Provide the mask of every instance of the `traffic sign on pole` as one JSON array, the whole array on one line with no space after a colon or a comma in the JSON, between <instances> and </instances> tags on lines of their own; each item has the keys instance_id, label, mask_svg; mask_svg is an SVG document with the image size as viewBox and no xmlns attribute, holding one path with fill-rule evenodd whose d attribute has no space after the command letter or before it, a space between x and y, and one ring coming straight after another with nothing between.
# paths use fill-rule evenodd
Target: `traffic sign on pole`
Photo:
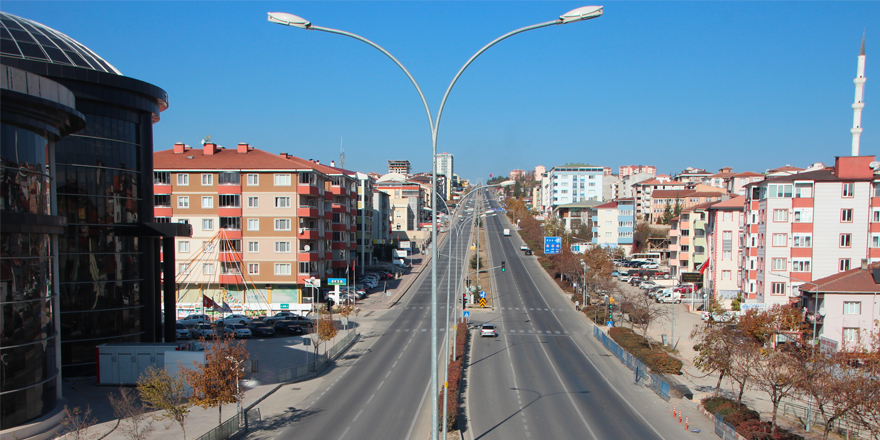
<instances>
[{"instance_id":1,"label":"traffic sign on pole","mask_svg":"<svg viewBox=\"0 0 880 440\"><path fill-rule=\"evenodd\" d=\"M544 236L544 252L546 255L559 254L561 250L562 241L560 237Z\"/></svg>"},{"instance_id":2,"label":"traffic sign on pole","mask_svg":"<svg viewBox=\"0 0 880 440\"><path fill-rule=\"evenodd\" d=\"M487 296L485 291L481 291L479 296L481 297L479 298L486 298L486 296Z\"/></svg>"},{"instance_id":3,"label":"traffic sign on pole","mask_svg":"<svg viewBox=\"0 0 880 440\"><path fill-rule=\"evenodd\" d=\"M343 286L347 285L347 282L346 278L328 278L328 285L339 285Z\"/></svg>"},{"instance_id":4,"label":"traffic sign on pole","mask_svg":"<svg viewBox=\"0 0 880 440\"><path fill-rule=\"evenodd\" d=\"M464 312L463 310L463 317L465 318L469 318L470 314L470 311L465 310Z\"/></svg>"}]
</instances>

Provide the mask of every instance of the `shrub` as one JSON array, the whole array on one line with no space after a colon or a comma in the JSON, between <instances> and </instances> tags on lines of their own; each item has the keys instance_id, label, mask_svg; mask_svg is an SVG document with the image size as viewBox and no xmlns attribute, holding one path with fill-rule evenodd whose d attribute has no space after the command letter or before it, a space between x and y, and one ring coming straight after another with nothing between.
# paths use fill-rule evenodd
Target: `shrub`
<instances>
[{"instance_id":1,"label":"shrub","mask_svg":"<svg viewBox=\"0 0 880 440\"><path fill-rule=\"evenodd\" d=\"M655 353L648 356L646 360L643 361L646 365L654 371L666 374L679 374L683 365L682 361L664 353Z\"/></svg>"},{"instance_id":2,"label":"shrub","mask_svg":"<svg viewBox=\"0 0 880 440\"><path fill-rule=\"evenodd\" d=\"M738 430L740 426L744 423L749 421L756 420L760 421L760 414L757 412L744 407L741 409L743 410L735 411L725 416L724 421L734 426Z\"/></svg>"},{"instance_id":3,"label":"shrub","mask_svg":"<svg viewBox=\"0 0 880 440\"><path fill-rule=\"evenodd\" d=\"M752 419L743 422L736 426L737 433L742 436L747 440L804 440L802 436L790 432L777 426L777 430L771 433L771 422L762 422L756 419Z\"/></svg>"},{"instance_id":4,"label":"shrub","mask_svg":"<svg viewBox=\"0 0 880 440\"><path fill-rule=\"evenodd\" d=\"M736 402L730 399L723 397L707 397L702 400L701 403L708 413L713 414L718 411L718 409L726 404L732 405L736 406Z\"/></svg>"}]
</instances>

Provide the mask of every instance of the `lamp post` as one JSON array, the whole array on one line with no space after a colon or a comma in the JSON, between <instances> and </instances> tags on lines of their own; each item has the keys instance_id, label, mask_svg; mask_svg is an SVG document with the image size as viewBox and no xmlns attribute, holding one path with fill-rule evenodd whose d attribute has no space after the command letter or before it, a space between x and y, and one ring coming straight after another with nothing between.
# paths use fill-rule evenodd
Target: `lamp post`
<instances>
[{"instance_id":1,"label":"lamp post","mask_svg":"<svg viewBox=\"0 0 880 440\"><path fill-rule=\"evenodd\" d=\"M603 14L603 6L584 6L565 13L554 20L524 27L507 33L490 42L478 51L461 67L448 86L442 99L435 119L418 84L405 67L389 52L377 44L361 36L345 31L313 25L307 20L292 14L275 12L268 13L268 22L310 30L316 30L346 36L370 45L381 52L394 62L407 76L416 89L421 99L428 118L432 141L432 195L437 193L437 142L440 119L449 94L461 75L477 57L496 44L510 37L527 31L555 25L560 25L597 18ZM431 305L431 387L435 392L438 388L437 355L437 290L436 267L437 215L436 204L432 202L432 222ZM438 440L437 420L439 415L437 405L432 405L431 440Z\"/></svg>"}]
</instances>

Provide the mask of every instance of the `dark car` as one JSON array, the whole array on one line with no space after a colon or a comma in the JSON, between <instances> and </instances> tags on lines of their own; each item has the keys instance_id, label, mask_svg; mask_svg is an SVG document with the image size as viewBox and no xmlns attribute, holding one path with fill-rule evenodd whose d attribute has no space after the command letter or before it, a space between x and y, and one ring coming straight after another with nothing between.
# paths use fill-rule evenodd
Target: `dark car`
<instances>
[{"instance_id":1,"label":"dark car","mask_svg":"<svg viewBox=\"0 0 880 440\"><path fill-rule=\"evenodd\" d=\"M276 333L282 333L290 335L300 335L304 333L303 327L297 323L293 321L287 320L283 320L279 321L276 321L273 326Z\"/></svg>"},{"instance_id":2,"label":"dark car","mask_svg":"<svg viewBox=\"0 0 880 440\"><path fill-rule=\"evenodd\" d=\"M276 331L271 325L266 323L262 321L253 321L246 327L251 330L252 335L256 337L267 337L274 336Z\"/></svg>"},{"instance_id":3,"label":"dark car","mask_svg":"<svg viewBox=\"0 0 880 440\"><path fill-rule=\"evenodd\" d=\"M527 249L524 251L524 255L533 255L533 252L531 250Z\"/></svg>"}]
</instances>

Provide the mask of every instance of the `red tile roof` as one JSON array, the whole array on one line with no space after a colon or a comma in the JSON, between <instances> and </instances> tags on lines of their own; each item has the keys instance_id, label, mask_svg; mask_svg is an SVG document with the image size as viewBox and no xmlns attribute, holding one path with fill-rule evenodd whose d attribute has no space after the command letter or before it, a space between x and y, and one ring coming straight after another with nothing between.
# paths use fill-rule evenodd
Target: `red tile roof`
<instances>
[{"instance_id":1,"label":"red tile roof","mask_svg":"<svg viewBox=\"0 0 880 440\"><path fill-rule=\"evenodd\" d=\"M651 197L655 199L672 198L685 198L697 192L695 190L685 189L666 189L664 190L657 190L653 191Z\"/></svg>"},{"instance_id":2,"label":"red tile roof","mask_svg":"<svg viewBox=\"0 0 880 440\"><path fill-rule=\"evenodd\" d=\"M289 170L293 171L315 169L315 164L309 162L312 166L297 162L291 161L279 155L272 154L262 150L253 149L245 153L238 153L236 149L220 149L213 155L203 155L203 149L190 149L176 155L172 149L154 152L152 167L156 170L181 170L188 169L207 170L211 169L226 170L246 169L251 170Z\"/></svg>"},{"instance_id":3,"label":"red tile roof","mask_svg":"<svg viewBox=\"0 0 880 440\"><path fill-rule=\"evenodd\" d=\"M736 210L742 210L745 205L746 197L744 196L739 196L723 201L719 202L715 202L711 207L711 209Z\"/></svg>"},{"instance_id":4,"label":"red tile roof","mask_svg":"<svg viewBox=\"0 0 880 440\"><path fill-rule=\"evenodd\" d=\"M615 208L619 205L616 201L612 201L604 204L593 207L593 209L608 209Z\"/></svg>"},{"instance_id":5,"label":"red tile roof","mask_svg":"<svg viewBox=\"0 0 880 440\"><path fill-rule=\"evenodd\" d=\"M813 283L818 285L820 293L871 293L880 292L880 285L875 283L872 273L873 270L880 270L880 263L873 263L868 266L868 270L864 270L859 268L839 273L814 281ZM816 292L816 286L808 284L804 284L804 291Z\"/></svg>"}]
</instances>

